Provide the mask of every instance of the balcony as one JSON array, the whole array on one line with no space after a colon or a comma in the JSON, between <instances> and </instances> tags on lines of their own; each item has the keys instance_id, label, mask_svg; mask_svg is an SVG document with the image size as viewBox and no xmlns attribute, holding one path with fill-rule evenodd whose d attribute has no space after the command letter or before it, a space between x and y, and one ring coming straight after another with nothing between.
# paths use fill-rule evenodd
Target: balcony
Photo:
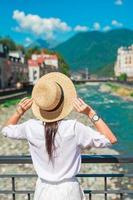
<instances>
[{"instance_id":1,"label":"balcony","mask_svg":"<svg viewBox=\"0 0 133 200\"><path fill-rule=\"evenodd\" d=\"M124 170L124 173L120 173L118 169L118 173L110 173L108 170L108 173L104 173L104 169L102 173L97 173L93 174L88 172L89 173L82 173L77 175L77 176L80 181L84 179L87 181L92 178L94 178L94 182L96 183L98 178L100 178L101 182L100 181L101 185L103 182L103 187L102 191L100 188L95 189L91 189L91 184L89 188L84 188L84 192L87 200L99 200L97 199L106 200L128 200L133 199L133 174L129 173ZM28 200L32 200L33 198L35 186L36 178L37 180L37 175L32 173L1 173L0 176L0 200L8 199L13 200L19 200L23 199ZM119 168L121 164L130 166L130 169L133 169L132 167L133 161L133 156L124 156L116 155L118 156L108 155L82 155L82 165L89 165L94 162L94 165L103 164L110 164L114 163ZM32 165L32 161L30 156L0 156L0 166L4 165L4 167L11 165L15 165L15 166L23 164L24 165ZM109 181L110 183L114 178L117 179L117 187L112 189L109 185ZM26 189L18 188L18 184L20 180L21 179L22 179ZM31 189L26 188L27 183L32 183L34 182L34 183ZM5 179L7 180L8 186L3 185ZM125 178L125 185L122 184ZM126 186L130 186L129 188ZM82 186L82 181L81 184Z\"/></svg>"}]
</instances>

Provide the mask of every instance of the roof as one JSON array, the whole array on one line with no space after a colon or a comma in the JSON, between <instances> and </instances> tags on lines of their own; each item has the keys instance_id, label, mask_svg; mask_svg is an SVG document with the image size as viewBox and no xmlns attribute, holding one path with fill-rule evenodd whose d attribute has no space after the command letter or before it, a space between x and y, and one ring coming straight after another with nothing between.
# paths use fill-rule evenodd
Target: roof
<instances>
[{"instance_id":1,"label":"roof","mask_svg":"<svg viewBox=\"0 0 133 200\"><path fill-rule=\"evenodd\" d=\"M38 67L38 62L35 60L30 59L29 61L28 59L28 66L31 67Z\"/></svg>"}]
</instances>

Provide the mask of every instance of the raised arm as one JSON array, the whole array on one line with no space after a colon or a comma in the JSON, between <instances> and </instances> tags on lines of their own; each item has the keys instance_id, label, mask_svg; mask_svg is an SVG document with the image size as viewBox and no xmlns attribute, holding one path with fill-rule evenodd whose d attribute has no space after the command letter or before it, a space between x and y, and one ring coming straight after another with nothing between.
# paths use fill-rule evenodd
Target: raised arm
<instances>
[{"instance_id":1,"label":"raised arm","mask_svg":"<svg viewBox=\"0 0 133 200\"><path fill-rule=\"evenodd\" d=\"M73 105L77 112L78 111L80 113L82 113L86 115L92 120L93 116L96 115L96 112L88 105L80 98L74 98L73 101ZM105 135L113 145L115 143L117 142L117 139L108 126L100 117L98 120L94 122L94 125L95 127L100 133Z\"/></svg>"},{"instance_id":2,"label":"raised arm","mask_svg":"<svg viewBox=\"0 0 133 200\"><path fill-rule=\"evenodd\" d=\"M5 122L4 126L13 125L17 124L22 115L31 107L32 103L32 99L28 98L28 97L24 98L19 102L19 103L16 110L12 116L10 116L10 118Z\"/></svg>"}]
</instances>

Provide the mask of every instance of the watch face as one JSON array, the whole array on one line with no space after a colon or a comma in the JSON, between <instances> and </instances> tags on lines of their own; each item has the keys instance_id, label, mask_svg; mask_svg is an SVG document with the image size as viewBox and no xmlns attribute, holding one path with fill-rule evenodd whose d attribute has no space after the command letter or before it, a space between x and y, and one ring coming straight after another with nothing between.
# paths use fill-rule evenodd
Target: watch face
<instances>
[{"instance_id":1,"label":"watch face","mask_svg":"<svg viewBox=\"0 0 133 200\"><path fill-rule=\"evenodd\" d=\"M96 121L99 119L98 115L94 115L93 120Z\"/></svg>"}]
</instances>

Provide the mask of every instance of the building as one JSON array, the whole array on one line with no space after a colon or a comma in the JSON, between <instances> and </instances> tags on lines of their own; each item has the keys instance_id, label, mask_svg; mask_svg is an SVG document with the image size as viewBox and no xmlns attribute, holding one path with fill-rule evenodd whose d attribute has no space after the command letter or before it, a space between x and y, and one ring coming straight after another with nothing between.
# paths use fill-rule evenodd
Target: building
<instances>
[{"instance_id":1,"label":"building","mask_svg":"<svg viewBox=\"0 0 133 200\"><path fill-rule=\"evenodd\" d=\"M0 88L16 87L16 83L18 82L25 83L23 82L28 82L28 67L24 60L24 58L23 54L20 51L16 52L18 51L8 52L10 53L5 52L6 48L5 49L4 45L0 44Z\"/></svg>"},{"instance_id":2,"label":"building","mask_svg":"<svg viewBox=\"0 0 133 200\"><path fill-rule=\"evenodd\" d=\"M20 51L9 51L8 58L8 64L10 65L11 71L8 83L9 86L13 86L13 85L15 86L17 82L19 82L23 83L28 82L28 66L26 62L25 63L25 59L23 53Z\"/></svg>"},{"instance_id":3,"label":"building","mask_svg":"<svg viewBox=\"0 0 133 200\"><path fill-rule=\"evenodd\" d=\"M20 63L24 63L25 61L24 54L20 51L9 51L9 54L8 55L10 60L16 62L14 61L19 61Z\"/></svg>"},{"instance_id":4,"label":"building","mask_svg":"<svg viewBox=\"0 0 133 200\"><path fill-rule=\"evenodd\" d=\"M53 71L59 71L58 58L56 55L52 55L41 53L43 54L34 54L32 55L30 60L28 60L29 74L29 82L33 84L35 84L36 81L43 75Z\"/></svg>"},{"instance_id":5,"label":"building","mask_svg":"<svg viewBox=\"0 0 133 200\"><path fill-rule=\"evenodd\" d=\"M7 56L8 50L7 46L2 44L0 44L0 57L6 58L5 57Z\"/></svg>"},{"instance_id":6,"label":"building","mask_svg":"<svg viewBox=\"0 0 133 200\"><path fill-rule=\"evenodd\" d=\"M71 76L71 79L74 80L86 80L90 79L90 74L88 70L88 68L83 68L85 69L81 69L77 71L72 71L70 72Z\"/></svg>"},{"instance_id":7,"label":"building","mask_svg":"<svg viewBox=\"0 0 133 200\"><path fill-rule=\"evenodd\" d=\"M39 66L37 61L35 60L31 60L33 59L29 60L28 61L29 75L29 82L34 84L40 77L40 70L41 70Z\"/></svg>"},{"instance_id":8,"label":"building","mask_svg":"<svg viewBox=\"0 0 133 200\"><path fill-rule=\"evenodd\" d=\"M130 81L131 80L133 80L133 45L130 46L126 48L125 47L121 47L118 49L117 56L117 60L115 64L114 70L116 78L117 76L118 78L121 74L125 73L127 75L127 79Z\"/></svg>"},{"instance_id":9,"label":"building","mask_svg":"<svg viewBox=\"0 0 133 200\"><path fill-rule=\"evenodd\" d=\"M47 64L47 66L56 67L54 68L58 69L58 59L57 55L52 55L43 53L41 54L32 54L31 60L32 59L33 60L37 60L41 62L42 62L42 59L46 67Z\"/></svg>"},{"instance_id":10,"label":"building","mask_svg":"<svg viewBox=\"0 0 133 200\"><path fill-rule=\"evenodd\" d=\"M11 72L9 64L7 58L7 53L6 49L7 49L5 45L1 44L0 45L0 88L4 88L8 86L8 77L9 77Z\"/></svg>"}]
</instances>

